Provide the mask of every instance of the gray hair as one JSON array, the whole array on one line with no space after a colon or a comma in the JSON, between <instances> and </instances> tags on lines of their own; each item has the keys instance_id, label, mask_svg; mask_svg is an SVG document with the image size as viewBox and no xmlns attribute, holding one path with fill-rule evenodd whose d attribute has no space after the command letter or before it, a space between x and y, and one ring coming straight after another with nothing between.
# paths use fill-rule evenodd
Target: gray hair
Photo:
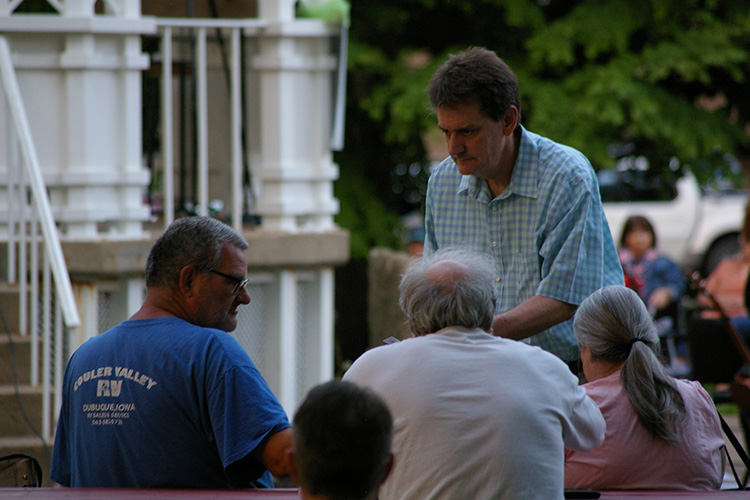
<instances>
[{"instance_id":1,"label":"gray hair","mask_svg":"<svg viewBox=\"0 0 750 500\"><path fill-rule=\"evenodd\" d=\"M178 281L181 270L186 266L191 265L201 272L207 271L221 264L223 244L228 244L243 250L248 248L248 243L240 234L219 220L208 217L191 216L175 220L156 241L149 254L146 265L146 285L172 288Z\"/></svg>"},{"instance_id":2,"label":"gray hair","mask_svg":"<svg viewBox=\"0 0 750 500\"><path fill-rule=\"evenodd\" d=\"M597 290L581 303L574 318L573 327L579 345L587 347L593 358L616 364L623 364L620 375L620 379L626 394L644 428L656 438L669 442L677 441L679 420L685 413L684 400L659 359L659 339L654 322L641 298L632 290L620 285L611 285Z\"/></svg>"},{"instance_id":3,"label":"gray hair","mask_svg":"<svg viewBox=\"0 0 750 500\"><path fill-rule=\"evenodd\" d=\"M495 269L491 259L466 248L440 249L430 256L413 259L407 267L402 277L399 287L399 304L407 319L412 332L417 335L432 333L449 326L456 326L470 328L480 328L488 331L491 327L495 309L496 297L494 282ZM468 272L453 277L449 284L431 277L427 271L432 265L444 261L455 261L466 266Z\"/></svg>"}]
</instances>

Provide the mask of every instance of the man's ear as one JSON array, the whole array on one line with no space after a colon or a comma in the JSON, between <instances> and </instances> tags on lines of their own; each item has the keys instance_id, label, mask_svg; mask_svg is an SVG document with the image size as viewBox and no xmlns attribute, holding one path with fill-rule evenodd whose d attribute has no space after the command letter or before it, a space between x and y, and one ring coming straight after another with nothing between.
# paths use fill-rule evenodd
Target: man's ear
<instances>
[{"instance_id":1,"label":"man's ear","mask_svg":"<svg viewBox=\"0 0 750 500\"><path fill-rule=\"evenodd\" d=\"M189 265L182 268L180 272L178 284L178 288L181 294L188 296L192 296L194 292L193 287L197 274L195 267L191 265Z\"/></svg>"},{"instance_id":2,"label":"man's ear","mask_svg":"<svg viewBox=\"0 0 750 500\"><path fill-rule=\"evenodd\" d=\"M503 118L503 133L507 136L512 134L515 130L518 124L518 118L519 114L518 109L516 106L511 105L506 112Z\"/></svg>"}]
</instances>

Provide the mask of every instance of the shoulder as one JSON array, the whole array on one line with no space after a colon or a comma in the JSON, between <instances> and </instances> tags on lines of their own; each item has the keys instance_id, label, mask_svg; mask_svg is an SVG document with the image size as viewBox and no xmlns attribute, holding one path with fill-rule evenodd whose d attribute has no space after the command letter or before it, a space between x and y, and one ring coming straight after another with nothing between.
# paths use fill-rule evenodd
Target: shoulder
<instances>
[{"instance_id":1,"label":"shoulder","mask_svg":"<svg viewBox=\"0 0 750 500\"><path fill-rule=\"evenodd\" d=\"M366 383L370 376L371 370L382 371L384 363L392 363L396 356L400 356L405 346L408 348L408 342L412 339L407 339L396 344L382 345L370 348L358 357L347 370L342 378L349 381Z\"/></svg>"},{"instance_id":2,"label":"shoulder","mask_svg":"<svg viewBox=\"0 0 750 500\"><path fill-rule=\"evenodd\" d=\"M369 348L354 361L352 367L358 364L366 364L372 362L378 362L383 358L387 359L397 356L402 356L414 350L419 348L418 344L422 344L428 335L420 337L411 337L392 344L384 344Z\"/></svg>"},{"instance_id":3,"label":"shoulder","mask_svg":"<svg viewBox=\"0 0 750 500\"><path fill-rule=\"evenodd\" d=\"M715 411L715 407L712 398L699 382L691 380L681 379L673 379L675 385L680 393L686 401L693 401L694 404L708 408L713 412Z\"/></svg>"},{"instance_id":4,"label":"shoulder","mask_svg":"<svg viewBox=\"0 0 750 500\"><path fill-rule=\"evenodd\" d=\"M620 372L618 372L596 380L588 382L582 385L588 396L599 403L604 399L615 399L622 394L622 385L620 379Z\"/></svg>"},{"instance_id":5,"label":"shoulder","mask_svg":"<svg viewBox=\"0 0 750 500\"><path fill-rule=\"evenodd\" d=\"M525 130L522 139L537 156L541 164L548 167L555 166L561 171L573 176L579 176L587 178L591 177L593 173L593 169L589 161L584 154L572 147L557 142L553 140Z\"/></svg>"},{"instance_id":6,"label":"shoulder","mask_svg":"<svg viewBox=\"0 0 750 500\"><path fill-rule=\"evenodd\" d=\"M577 386L578 382L576 378L571 371L567 364L554 354L538 346L527 344L524 342L501 338L496 338L499 342L498 347L506 358L518 360L521 365L530 373L538 372L545 378L549 380L551 386L556 386L561 387L571 383Z\"/></svg>"},{"instance_id":7,"label":"shoulder","mask_svg":"<svg viewBox=\"0 0 750 500\"><path fill-rule=\"evenodd\" d=\"M161 349L173 352L175 357L190 360L198 364L223 361L227 363L243 365L252 364L246 351L232 335L222 330L199 326L175 317L167 317L123 323L132 331L137 331L148 343L147 347Z\"/></svg>"},{"instance_id":8,"label":"shoulder","mask_svg":"<svg viewBox=\"0 0 750 500\"><path fill-rule=\"evenodd\" d=\"M594 195L599 199L598 181L595 173L588 159L578 150L524 130L518 163L532 172L536 171L538 177L539 189L539 194L557 198L564 198L575 199L581 196L589 197Z\"/></svg>"}]
</instances>

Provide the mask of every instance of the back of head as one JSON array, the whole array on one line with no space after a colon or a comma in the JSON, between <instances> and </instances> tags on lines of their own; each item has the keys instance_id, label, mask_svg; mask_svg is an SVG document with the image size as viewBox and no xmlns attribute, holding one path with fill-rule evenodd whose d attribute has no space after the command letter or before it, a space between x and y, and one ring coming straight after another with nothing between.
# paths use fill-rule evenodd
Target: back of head
<instances>
[{"instance_id":1,"label":"back of head","mask_svg":"<svg viewBox=\"0 0 750 500\"><path fill-rule=\"evenodd\" d=\"M417 335L433 333L443 328L452 327L479 328L489 332L491 327L496 305L496 295L494 284L495 269L491 260L486 256L466 248L440 249L430 256L413 259L407 267L402 277L399 287L399 303L409 323L412 332Z\"/></svg>"},{"instance_id":2,"label":"back of head","mask_svg":"<svg viewBox=\"0 0 750 500\"><path fill-rule=\"evenodd\" d=\"M220 221L209 217L195 217L183 217L174 221L156 241L149 254L146 265L146 285L163 287L168 289L173 287L178 281L180 272L185 266L192 265L199 271L207 271L217 266L221 260L221 249L224 244L228 244L244 250L248 248L248 243L239 233Z\"/></svg>"},{"instance_id":3,"label":"back of head","mask_svg":"<svg viewBox=\"0 0 750 500\"><path fill-rule=\"evenodd\" d=\"M626 394L634 408L641 424L654 436L665 441L674 441L677 435L675 422L684 414L684 402L672 379L665 370L659 358L659 338L652 318L642 300L635 291L620 285L610 285L596 291L581 303L574 317L573 327L579 346L588 348L592 357L617 365L622 364L620 378Z\"/></svg>"},{"instance_id":4,"label":"back of head","mask_svg":"<svg viewBox=\"0 0 750 500\"><path fill-rule=\"evenodd\" d=\"M369 390L344 381L332 381L319 385L311 390L296 412L293 422L293 446L297 473L303 490L313 495L323 495L332 500L349 500L365 498L376 492L390 465L391 445L393 430L390 412L381 398Z\"/></svg>"},{"instance_id":5,"label":"back of head","mask_svg":"<svg viewBox=\"0 0 750 500\"><path fill-rule=\"evenodd\" d=\"M495 53L483 48L473 47L450 57L434 74L429 84L428 91L431 103L435 108L456 106L474 100L478 101L480 109L486 116L495 121L502 120L510 106L515 106L519 112L518 120L520 124L521 110L519 85L513 72Z\"/></svg>"}]
</instances>

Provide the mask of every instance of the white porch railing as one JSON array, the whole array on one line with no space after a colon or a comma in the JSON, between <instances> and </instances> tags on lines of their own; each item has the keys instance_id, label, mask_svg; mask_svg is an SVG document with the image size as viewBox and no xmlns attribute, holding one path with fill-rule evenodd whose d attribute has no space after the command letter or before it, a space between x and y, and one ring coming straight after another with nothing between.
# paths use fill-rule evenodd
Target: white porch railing
<instances>
[{"instance_id":1,"label":"white porch railing","mask_svg":"<svg viewBox=\"0 0 750 500\"><path fill-rule=\"evenodd\" d=\"M276 42L282 37L268 21L261 19L154 18L160 43L159 52L153 55L152 63L160 63L160 145L162 182L163 220L166 228L175 217L174 155L175 147L174 121L176 114L186 109L176 110L173 71L178 59L174 50L192 51L193 57L178 63L191 65L194 102L190 103L195 111L195 204L199 215L209 215L209 151L216 151L214 139L221 134L221 147L230 151L227 163L219 162L231 172L219 190L228 198L226 213L235 229L242 229L243 214L251 213L263 216L263 227L274 229L303 230L305 223L278 222L283 219L303 216L307 210L319 219L307 227L315 231L331 229L332 215L339 209L328 206L334 201L327 191L336 173L330 160L330 151L343 148L344 114L346 86L347 31L345 27L338 32L331 27L324 33L318 25L301 23L295 31L284 32L287 42ZM223 58L207 53L228 39L228 54L224 62L228 95L226 101L209 96L210 65ZM319 37L332 42L338 36L338 55L322 54L317 49L286 44L289 40ZM221 131L211 128L217 124L216 111L211 124L209 117L209 100L212 106L221 105L228 126L220 125ZM277 93L285 95L286 104L263 110L265 100L278 98ZM299 103L304 102L309 88L324 92L322 96L310 93L309 106L299 109ZM266 143L258 129L261 120L274 139ZM309 124L308 128L316 132L300 135L296 121ZM253 191L244 182L243 176L246 171L254 176ZM252 104L242 102L242 94L252 88L258 93L248 97ZM276 44L280 45L268 54L259 47ZM324 84L319 75L331 72L333 76ZM331 129L322 131L319 125L330 121ZM247 160L255 164L248 170ZM265 84L265 92L256 90ZM210 191L218 191L214 182ZM316 111L304 114L307 109Z\"/></svg>"},{"instance_id":2,"label":"white porch railing","mask_svg":"<svg viewBox=\"0 0 750 500\"><path fill-rule=\"evenodd\" d=\"M62 374L65 363L63 348L63 327L72 328L79 326L80 322L69 277L38 161L6 38L0 35L0 80L13 124L11 128L18 140L11 143L13 161L9 168L8 247L8 282L19 286L19 334L31 336L31 385L39 386L40 365L43 390L42 415L42 435L48 440L53 434L51 418L53 400L56 409L60 406ZM42 338L41 365L39 358L39 341L40 329Z\"/></svg>"}]
</instances>

